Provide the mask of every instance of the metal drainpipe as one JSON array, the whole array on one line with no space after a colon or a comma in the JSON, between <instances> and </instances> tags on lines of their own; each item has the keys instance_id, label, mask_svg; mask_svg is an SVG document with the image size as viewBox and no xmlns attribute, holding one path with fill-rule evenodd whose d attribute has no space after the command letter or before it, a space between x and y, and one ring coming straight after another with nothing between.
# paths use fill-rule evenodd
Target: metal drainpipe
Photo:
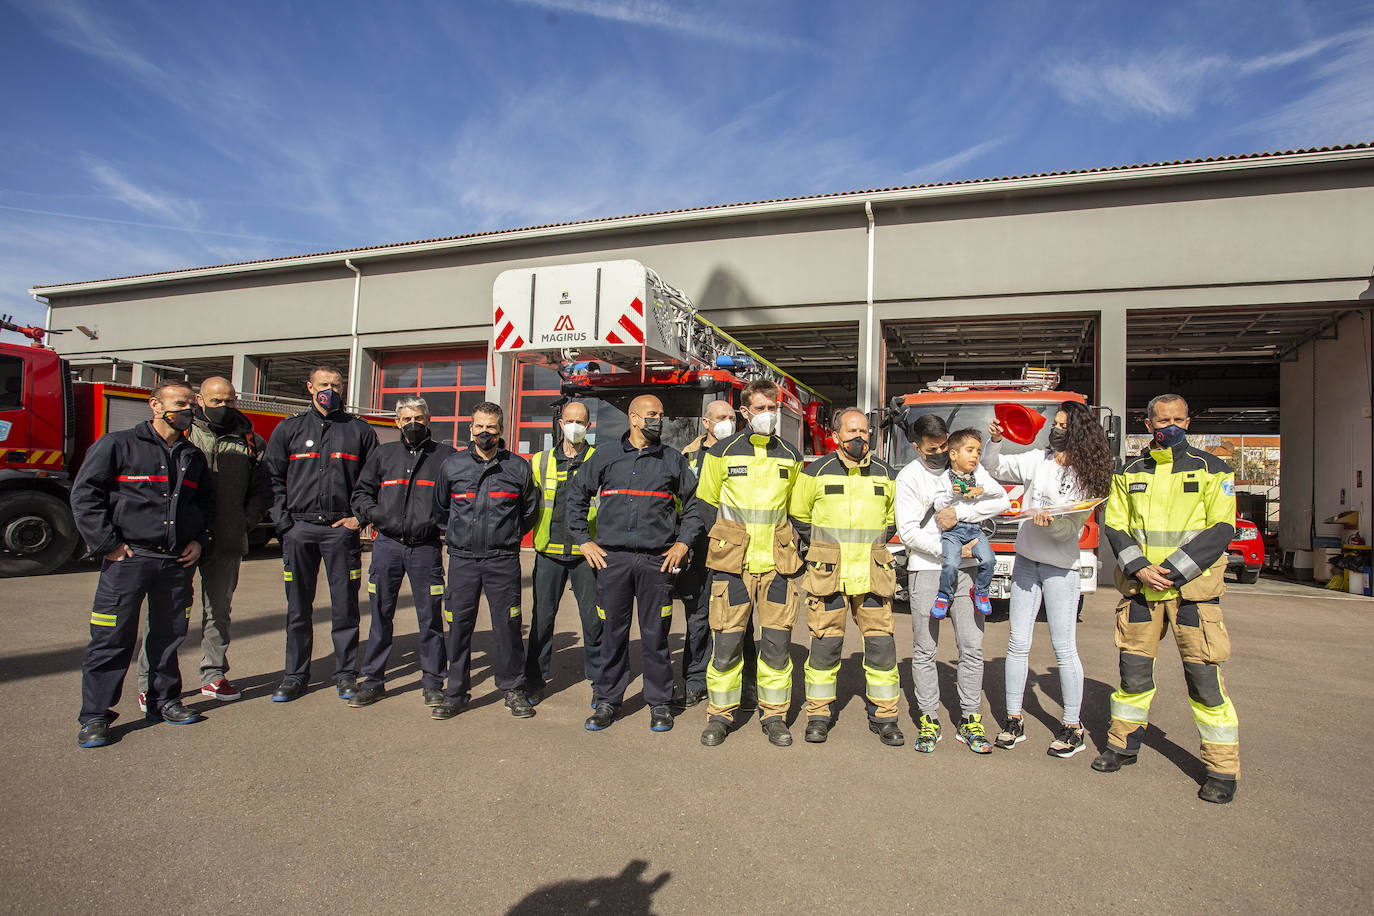
<instances>
[{"instance_id":1,"label":"metal drainpipe","mask_svg":"<svg viewBox=\"0 0 1374 916\"><path fill-rule=\"evenodd\" d=\"M44 328L45 331L50 331L52 326L52 307L50 301L42 298L37 293L31 293L31 297L37 302L44 305L46 309ZM50 339L53 335L45 334L45 343L55 349L55 347Z\"/></svg>"},{"instance_id":2,"label":"metal drainpipe","mask_svg":"<svg viewBox=\"0 0 1374 916\"><path fill-rule=\"evenodd\" d=\"M874 316L874 303L873 298L875 253L875 222L871 202L865 201L864 206L868 227L866 310L865 334L866 338L866 384L863 394L864 412L869 413L873 408L872 400L873 378L873 346L872 327Z\"/></svg>"},{"instance_id":3,"label":"metal drainpipe","mask_svg":"<svg viewBox=\"0 0 1374 916\"><path fill-rule=\"evenodd\" d=\"M347 404L354 407L359 406L359 368L360 358L358 333L360 300L361 270L352 263L351 259L345 258L343 264L355 274L355 281L352 310L351 335L351 344L348 370L349 374L349 380Z\"/></svg>"}]
</instances>

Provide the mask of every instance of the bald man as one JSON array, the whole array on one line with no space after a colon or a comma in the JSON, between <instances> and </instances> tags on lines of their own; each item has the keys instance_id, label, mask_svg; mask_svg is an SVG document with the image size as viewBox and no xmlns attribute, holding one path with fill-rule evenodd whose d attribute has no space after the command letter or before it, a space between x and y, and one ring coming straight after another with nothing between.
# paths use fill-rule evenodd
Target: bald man
<instances>
[{"instance_id":1,"label":"bald man","mask_svg":"<svg viewBox=\"0 0 1374 916\"><path fill-rule=\"evenodd\" d=\"M593 690L594 708L584 727L595 732L607 728L617 719L630 678L628 650L630 624L636 602L644 663L644 700L650 708L650 729L658 733L672 729L673 675L667 641L672 612L671 585L698 533L689 509L696 481L683 455L662 445L664 413L660 399L646 394L635 399L628 410L629 428L618 443L604 441L570 482L565 524L590 566L597 571L597 607L603 618L601 665ZM593 496L598 496L597 535L593 540L587 516Z\"/></svg>"},{"instance_id":2,"label":"bald man","mask_svg":"<svg viewBox=\"0 0 1374 916\"><path fill-rule=\"evenodd\" d=\"M684 686L679 704L684 708L696 706L707 697L706 670L710 655L709 598L709 573L705 565L707 540L704 530L695 543L691 544L691 552L686 565L676 579L674 593L683 603L686 630L681 668ZM707 404L701 419L702 433L682 450L694 477L699 479L702 463L709 449L719 441L730 437L736 432L735 409L728 401L718 399ZM741 708L756 708L752 692L756 677L757 652L751 627L745 636L743 684L751 696L747 703L742 699Z\"/></svg>"},{"instance_id":3,"label":"bald man","mask_svg":"<svg viewBox=\"0 0 1374 916\"><path fill-rule=\"evenodd\" d=\"M213 546L202 553L198 563L202 609L202 659L200 667L201 694L223 701L239 699L240 691L227 679L232 595L236 588L241 560L248 548L248 533L263 520L272 503L271 483L259 464L267 443L253 431L250 420L237 409L238 393L226 378L212 377L202 380L196 400L195 418L187 437L204 455L215 483L216 508ZM140 651L137 668L141 709L146 703L149 666L145 651Z\"/></svg>"}]
</instances>

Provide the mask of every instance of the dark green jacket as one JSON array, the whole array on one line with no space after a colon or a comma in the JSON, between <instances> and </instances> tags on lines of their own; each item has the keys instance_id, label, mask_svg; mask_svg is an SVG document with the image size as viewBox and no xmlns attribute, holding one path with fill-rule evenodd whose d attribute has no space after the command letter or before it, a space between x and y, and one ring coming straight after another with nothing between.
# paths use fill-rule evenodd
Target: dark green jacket
<instances>
[{"instance_id":1,"label":"dark green jacket","mask_svg":"<svg viewBox=\"0 0 1374 916\"><path fill-rule=\"evenodd\" d=\"M252 430L251 423L239 413L236 422L228 432L216 433L203 418L197 418L188 434L191 441L206 457L210 472L215 481L216 509L214 528L214 554L242 556L248 549L248 532L262 521L273 502L271 484L261 467L261 459L267 443Z\"/></svg>"}]
</instances>

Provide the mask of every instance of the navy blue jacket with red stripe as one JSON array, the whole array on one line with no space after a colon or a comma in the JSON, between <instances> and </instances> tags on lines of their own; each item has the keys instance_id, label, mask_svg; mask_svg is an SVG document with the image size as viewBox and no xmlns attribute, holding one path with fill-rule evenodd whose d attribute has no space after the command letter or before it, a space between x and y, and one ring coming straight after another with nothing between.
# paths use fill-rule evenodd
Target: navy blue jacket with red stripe
<instances>
[{"instance_id":1,"label":"navy blue jacket with red stripe","mask_svg":"<svg viewBox=\"0 0 1374 916\"><path fill-rule=\"evenodd\" d=\"M696 479L685 456L660 444L636 450L629 442L629 432L623 434L618 448L611 444L597 449L570 481L566 512L567 525L574 543L582 544L591 539L587 516L591 498L599 493L596 543L604 549L661 552L677 541L691 545L701 531L694 514L686 514L695 493Z\"/></svg>"},{"instance_id":2,"label":"navy blue jacket with red stripe","mask_svg":"<svg viewBox=\"0 0 1374 916\"><path fill-rule=\"evenodd\" d=\"M76 525L92 556L101 556L126 543L138 555L178 555L191 540L199 541L205 552L211 547L215 508L214 484L203 453L184 437L169 448L148 420L130 429L105 434L89 448L71 488L70 503Z\"/></svg>"},{"instance_id":3,"label":"navy blue jacket with red stripe","mask_svg":"<svg viewBox=\"0 0 1374 916\"><path fill-rule=\"evenodd\" d=\"M364 466L352 496L352 507L355 515L365 524L370 524L387 537L411 545L437 543L442 533L434 491L439 469L444 460L455 452L450 445L435 442L431 437L412 450L404 441L384 443L373 451Z\"/></svg>"},{"instance_id":4,"label":"navy blue jacket with red stripe","mask_svg":"<svg viewBox=\"0 0 1374 916\"><path fill-rule=\"evenodd\" d=\"M435 490L435 498L449 554L465 558L518 555L522 537L533 528L538 508L538 493L528 461L507 450L501 441L493 458L484 462L473 447L455 452L441 463Z\"/></svg>"},{"instance_id":5,"label":"navy blue jacket with red stripe","mask_svg":"<svg viewBox=\"0 0 1374 916\"><path fill-rule=\"evenodd\" d=\"M297 520L331 525L340 519L352 516L351 497L367 458L378 445L377 435L370 425L354 415L338 410L326 418L313 408L282 421L273 432L262 460L262 467L272 483L274 495L272 517L279 533L285 533Z\"/></svg>"}]
</instances>

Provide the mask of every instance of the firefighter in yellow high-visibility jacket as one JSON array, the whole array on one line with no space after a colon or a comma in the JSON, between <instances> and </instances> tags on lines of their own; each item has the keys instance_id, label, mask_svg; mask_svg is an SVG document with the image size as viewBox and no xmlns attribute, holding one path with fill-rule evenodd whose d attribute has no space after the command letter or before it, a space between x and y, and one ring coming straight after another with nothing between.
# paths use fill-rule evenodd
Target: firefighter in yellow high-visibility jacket
<instances>
[{"instance_id":1,"label":"firefighter in yellow high-visibility jacket","mask_svg":"<svg viewBox=\"0 0 1374 916\"><path fill-rule=\"evenodd\" d=\"M886 745L900 747L905 741L897 722L900 690L891 604L896 584L894 559L886 544L895 532L895 470L870 452L868 416L856 407L842 411L835 421L839 450L810 464L798 479L791 496L789 514L803 546L806 563L801 584L807 593L806 612L812 637L809 657L805 666L807 723L804 740L813 743L825 742L831 725L847 617L852 613L864 639L864 665L869 727Z\"/></svg>"},{"instance_id":2,"label":"firefighter in yellow high-visibility jacket","mask_svg":"<svg viewBox=\"0 0 1374 916\"><path fill-rule=\"evenodd\" d=\"M790 494L803 465L801 453L779 436L778 385L759 378L742 388L740 404L748 428L713 445L703 460L693 510L709 535L706 564L711 573L708 617L712 633L712 658L707 667L708 721L700 739L705 746L720 745L725 739L741 701L744 635L757 611L761 630L757 664L757 694L761 727L774 746L788 746L793 742L784 720L791 703L792 663L789 653L792 630L800 603L792 581L801 570L801 560L787 516Z\"/></svg>"},{"instance_id":3,"label":"firefighter in yellow high-visibility jacket","mask_svg":"<svg viewBox=\"0 0 1374 916\"><path fill-rule=\"evenodd\" d=\"M1153 438L1145 452L1114 475L1103 526L1117 559L1117 583L1124 596L1116 611L1116 641L1120 651L1120 686L1110 697L1111 723L1106 750L1091 763L1095 771L1114 772L1136 761L1155 690L1154 669L1159 641L1171 625L1181 654L1194 719L1200 736L1206 778L1197 795L1205 801L1224 805L1234 798L1239 770L1237 714L1221 678L1220 665L1230 655L1230 642L1219 604L1235 516L1234 476L1231 468L1216 456L1188 444L1186 433L1190 420L1187 403L1179 395L1165 394L1150 400L1145 421Z\"/></svg>"}]
</instances>

